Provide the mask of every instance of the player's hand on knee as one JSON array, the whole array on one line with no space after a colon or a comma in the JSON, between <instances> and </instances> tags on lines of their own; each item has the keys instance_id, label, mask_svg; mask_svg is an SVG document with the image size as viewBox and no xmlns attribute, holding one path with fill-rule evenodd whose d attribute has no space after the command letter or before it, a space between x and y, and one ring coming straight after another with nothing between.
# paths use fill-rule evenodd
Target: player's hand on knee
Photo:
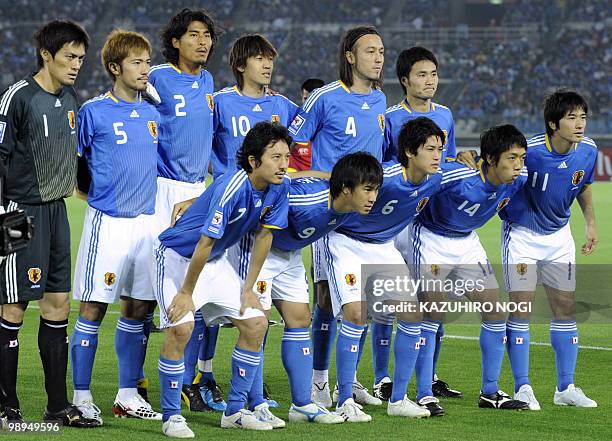
<instances>
[{"instance_id":1,"label":"player's hand on knee","mask_svg":"<svg viewBox=\"0 0 612 441\"><path fill-rule=\"evenodd\" d=\"M168 318L171 323L175 323L179 321L187 314L194 311L195 309L191 293L180 291L174 298L168 309Z\"/></svg>"},{"instance_id":2,"label":"player's hand on knee","mask_svg":"<svg viewBox=\"0 0 612 441\"><path fill-rule=\"evenodd\" d=\"M171 226L174 226L177 221L187 210L195 201L198 198L194 198L184 201L180 202L174 205L174 206L171 218Z\"/></svg>"},{"instance_id":3,"label":"player's hand on knee","mask_svg":"<svg viewBox=\"0 0 612 441\"><path fill-rule=\"evenodd\" d=\"M247 289L242 293L241 297L241 301L240 314L243 315L247 308L253 308L258 309L263 311L263 308L257 296L251 289Z\"/></svg>"},{"instance_id":4,"label":"player's hand on knee","mask_svg":"<svg viewBox=\"0 0 612 441\"><path fill-rule=\"evenodd\" d=\"M463 151L458 153L456 157L456 162L460 163L469 167L473 169L477 169L477 165L475 159L477 156L477 150L469 150Z\"/></svg>"}]
</instances>

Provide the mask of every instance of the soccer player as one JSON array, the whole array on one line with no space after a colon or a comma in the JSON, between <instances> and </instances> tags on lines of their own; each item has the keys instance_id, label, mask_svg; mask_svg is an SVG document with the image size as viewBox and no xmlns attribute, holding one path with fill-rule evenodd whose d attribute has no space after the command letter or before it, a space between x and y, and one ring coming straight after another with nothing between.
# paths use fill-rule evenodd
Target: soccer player
<instances>
[{"instance_id":1,"label":"soccer player","mask_svg":"<svg viewBox=\"0 0 612 441\"><path fill-rule=\"evenodd\" d=\"M229 63L236 80L236 85L225 88L215 93L213 154L212 159L213 174L215 178L228 171L233 171L236 167L236 154L246 134L257 122L264 121L281 124L286 127L290 124L298 110L297 105L282 95L269 93L268 88L271 81L277 51L265 37L259 34L248 34L236 40L230 50Z\"/></svg>"},{"instance_id":2,"label":"soccer player","mask_svg":"<svg viewBox=\"0 0 612 441\"><path fill-rule=\"evenodd\" d=\"M301 144L297 145L292 149L289 164L289 171L300 171L309 170L311 166L311 147L310 142L306 144ZM313 91L324 86L324 81L317 78L309 78L301 85L301 101L302 105Z\"/></svg>"},{"instance_id":3,"label":"soccer player","mask_svg":"<svg viewBox=\"0 0 612 441\"><path fill-rule=\"evenodd\" d=\"M204 191L210 163L213 132L213 78L205 68L218 40L218 31L209 14L203 10L183 9L172 17L162 32L162 45L166 63L151 68L149 82L155 87L161 102L156 106L161 116L159 131L157 192L155 215L157 222L155 236L170 226L174 204L197 197ZM185 350L185 371L183 382L182 398L191 411L204 411L214 407L218 410L224 410L225 403L212 373L212 360L218 326L206 328L201 314L197 314L192 337ZM195 369L200 348L212 348L205 379L194 384ZM200 385L206 397L205 403L200 391Z\"/></svg>"},{"instance_id":4,"label":"soccer player","mask_svg":"<svg viewBox=\"0 0 612 441\"><path fill-rule=\"evenodd\" d=\"M356 372L359 344L366 322L364 294L368 294L371 278L379 279L411 276L401 254L394 246L393 238L408 225L423 209L431 198L439 189L442 176L438 171L440 164L445 136L441 129L430 119L422 117L406 122L399 135L399 162L384 163L384 180L375 205L367 216L354 217L324 238L328 275L330 276L334 316L342 312L342 325L336 345L336 358L338 385L337 412L350 422L368 422L372 417L363 411L353 400L352 385ZM417 310L398 313L398 329L395 344L395 368L393 390L390 396L387 412L392 416L415 417L428 417L431 412L420 407L406 397L407 388L419 351L421 313ZM393 291L392 297L383 300L399 302L410 302L410 296ZM364 273L367 265L385 265L374 270L374 274L368 275ZM372 316L376 317L381 309L369 302Z\"/></svg>"},{"instance_id":5,"label":"soccer player","mask_svg":"<svg viewBox=\"0 0 612 441\"><path fill-rule=\"evenodd\" d=\"M354 153L341 158L332 171L330 180L308 177L292 179L290 190L288 228L274 232L273 247L253 287L260 295L260 301L268 316L272 301L283 318L285 325L281 348L282 360L289 377L292 397L292 404L289 410L289 421L304 421L327 424L342 423L344 418L312 402L311 395L312 358L309 334L310 316L307 278L302 260L301 250L349 220L353 213L367 214L376 200L376 195L382 181L382 169L377 160L367 153ZM250 254L251 238L247 236L230 250L227 256L236 270L244 278ZM251 408L261 404L263 398L255 391L249 395Z\"/></svg>"},{"instance_id":6,"label":"soccer player","mask_svg":"<svg viewBox=\"0 0 612 441\"><path fill-rule=\"evenodd\" d=\"M396 158L399 133L406 122L419 117L428 117L441 128L446 138L442 160L453 160L457 157L458 162L463 162L464 154L471 160L471 154L462 152L457 155L456 151L453 116L449 108L432 101L438 88L438 60L430 50L417 46L404 50L400 53L396 62L396 73L405 97L400 103L387 109L385 117L385 160ZM371 324L375 381L372 394L384 401L388 401L392 387L388 369L388 364L393 326L393 315L378 314ZM433 390L434 396L451 397L460 397L461 393L450 388L447 383L436 377L436 366L444 334L444 328L440 324L436 338L436 349L434 355L434 367Z\"/></svg>"},{"instance_id":7,"label":"soccer player","mask_svg":"<svg viewBox=\"0 0 612 441\"><path fill-rule=\"evenodd\" d=\"M524 162L527 144L523 135L511 124L491 128L483 133L480 140L481 158L477 171L460 164L449 163L442 176L441 189L425 207L418 218L396 237L396 247L400 250L406 261L413 265L413 271L417 279L422 278L426 281L445 281L450 275L463 283L467 281L476 288L468 293L471 301L488 302L494 305L499 301L498 285L484 250L475 231L501 210L516 194L524 184L526 177ZM526 409L528 404L513 399L499 389L497 384L504 355L504 345L506 332L505 317L495 307L490 313L483 309L480 342L482 354L482 386L478 406L501 409ZM441 312L432 310L426 314L422 323L420 346L417 363L417 389L417 403L428 409L432 416L441 416L445 411L433 395L431 383L436 333L443 316ZM443 302L446 294L434 289L441 284L427 283L419 300L431 303Z\"/></svg>"},{"instance_id":8,"label":"soccer player","mask_svg":"<svg viewBox=\"0 0 612 441\"><path fill-rule=\"evenodd\" d=\"M72 87L80 70L89 42L89 37L81 27L71 21L52 21L40 28L35 36L38 71L11 86L0 95L0 159L7 170L4 192L6 212L21 209L34 218L35 236L27 248L6 258L0 266L4 279L0 286L1 319L0 324L0 383L5 392L0 399L1 417L8 420L23 421L16 389L19 346L18 334L29 302L38 300L41 314L38 336L38 345L45 378L45 387L48 399L43 418L47 420L61 420L64 425L76 427L93 427L99 423L83 417L79 410L67 401L66 378L68 354L67 334L71 269L70 244L70 232L64 199L72 194L76 175L76 157L77 136L76 115L78 108L76 93Z\"/></svg>"},{"instance_id":9,"label":"soccer player","mask_svg":"<svg viewBox=\"0 0 612 441\"><path fill-rule=\"evenodd\" d=\"M154 298L147 280L142 277L147 271L151 257L153 216L155 200L159 112L142 98L141 93L146 89L150 64L151 45L142 34L116 29L108 35L101 52L103 65L114 84L110 91L86 102L78 113L79 135L78 151L86 160L91 177L91 183L87 198L88 206L76 263L74 298L80 301L80 309L70 344L74 389L74 402L84 414L102 424L101 410L95 405L90 389L93 365L98 343L99 328L109 305L121 297L121 316L117 322L115 345L118 360L119 388L112 410L115 416L157 420L162 418L136 391L142 362L143 327L149 304Z\"/></svg>"},{"instance_id":10,"label":"soccer player","mask_svg":"<svg viewBox=\"0 0 612 441\"><path fill-rule=\"evenodd\" d=\"M221 420L221 427L257 430L270 430L273 426L259 419L268 419L268 406L258 406L253 412L243 409L260 363L263 338L267 330L267 321L256 296L250 288L241 289L239 277L227 260L226 251L252 229L258 227L245 287L252 287L271 246L272 234L270 230L287 227L289 180L285 176L292 139L284 127L266 121L255 125L245 138L239 156L240 170L231 171L218 178L190 207L174 225L159 236L160 245L156 248L156 295L161 311L160 327L167 328L159 360L159 373L162 398L163 420L163 434L174 437L194 437L193 433L180 414L180 397L184 367L183 350L189 339L193 328L193 311L201 308L205 321L211 325L229 319L238 329L240 335L232 356L232 374L227 406Z\"/></svg>"},{"instance_id":11,"label":"soccer player","mask_svg":"<svg viewBox=\"0 0 612 441\"><path fill-rule=\"evenodd\" d=\"M340 157L349 153L365 150L380 161L383 157L383 151L386 99L380 88L384 58L384 46L380 34L373 26L350 28L342 37L339 53L339 80L318 89L310 95L289 128L298 146L312 142L312 169L329 173ZM313 316L313 387L314 401L326 408L332 405L328 381L329 358L336 331L336 323L332 310L322 249L322 241L313 243L313 263L317 302ZM355 381L353 391L358 402L364 404L383 404L380 400L371 396L359 382ZM365 334L360 347L365 343Z\"/></svg>"},{"instance_id":12,"label":"soccer player","mask_svg":"<svg viewBox=\"0 0 612 441\"><path fill-rule=\"evenodd\" d=\"M569 224L571 204L577 199L586 223L586 240L580 251L584 255L590 255L597 246L597 233L591 187L594 178L597 148L593 140L585 136L588 105L583 97L572 91L561 90L554 93L547 99L544 108L546 132L532 137L528 142L529 149L526 160L528 178L519 198L513 200L500 214L504 221L502 232L502 252L506 288L513 302L533 302L536 285L539 281L544 284L553 316L550 326L551 344L556 355L557 385L553 401L557 406L597 407L597 403L586 396L582 390L573 384L578 350L578 335L575 318L575 246ZM507 323L508 351L515 382L515 399L527 402L531 410L540 410L539 405L529 381L529 313L511 313Z\"/></svg>"}]
</instances>

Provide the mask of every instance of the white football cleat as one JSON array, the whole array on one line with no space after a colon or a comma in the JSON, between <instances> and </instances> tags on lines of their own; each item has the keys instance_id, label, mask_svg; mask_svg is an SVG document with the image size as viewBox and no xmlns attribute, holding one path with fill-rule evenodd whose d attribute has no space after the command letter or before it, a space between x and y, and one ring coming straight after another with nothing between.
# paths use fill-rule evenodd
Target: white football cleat
<instances>
[{"instance_id":1,"label":"white football cleat","mask_svg":"<svg viewBox=\"0 0 612 441\"><path fill-rule=\"evenodd\" d=\"M354 401L359 404L364 405L376 405L374 406L382 405L382 400L373 396L369 394L368 389L363 386L360 382L356 381L352 383L352 393ZM337 403L339 399L339 391L338 386L336 383L333 393L332 399L334 403Z\"/></svg>"},{"instance_id":2,"label":"white football cleat","mask_svg":"<svg viewBox=\"0 0 612 441\"><path fill-rule=\"evenodd\" d=\"M597 403L593 400L587 397L581 389L577 387L573 384L570 384L566 390L560 393L556 388L553 401L555 405L566 406L572 406L590 408L597 408Z\"/></svg>"},{"instance_id":3,"label":"white football cleat","mask_svg":"<svg viewBox=\"0 0 612 441\"><path fill-rule=\"evenodd\" d=\"M112 408L115 417L128 418L137 418L147 420L155 420L162 421L162 414L153 410L150 404L143 399L138 393L126 400L120 400L118 396L116 398Z\"/></svg>"},{"instance_id":4,"label":"white football cleat","mask_svg":"<svg viewBox=\"0 0 612 441\"><path fill-rule=\"evenodd\" d=\"M286 425L285 421L275 416L269 409L269 404L266 402L264 402L255 407L253 413L256 418L260 421L265 422L271 425L273 429L280 428L284 428Z\"/></svg>"},{"instance_id":5,"label":"white football cleat","mask_svg":"<svg viewBox=\"0 0 612 441\"><path fill-rule=\"evenodd\" d=\"M223 412L221 420L221 427L227 429L235 429L258 430L272 430L273 428L269 423L265 422L259 421L252 412L242 408L241 410L231 415L227 416Z\"/></svg>"},{"instance_id":6,"label":"white football cleat","mask_svg":"<svg viewBox=\"0 0 612 441\"><path fill-rule=\"evenodd\" d=\"M514 395L514 399L527 403L529 407L529 410L535 410L533 411L541 410L540 404L536 398L534 392L530 384L523 384L519 389Z\"/></svg>"},{"instance_id":7,"label":"white football cleat","mask_svg":"<svg viewBox=\"0 0 612 441\"><path fill-rule=\"evenodd\" d=\"M311 391L311 398L314 403L322 407L327 408L332 407L333 404L330 395L330 390L328 382L321 383L313 381Z\"/></svg>"},{"instance_id":8,"label":"white football cleat","mask_svg":"<svg viewBox=\"0 0 612 441\"><path fill-rule=\"evenodd\" d=\"M172 415L167 421L162 424L162 431L165 435L169 437L180 438L194 438L195 436L194 432L189 428L184 417L181 415Z\"/></svg>"},{"instance_id":9,"label":"white football cleat","mask_svg":"<svg viewBox=\"0 0 612 441\"><path fill-rule=\"evenodd\" d=\"M342 406L337 407L336 413L342 417L345 422L353 423L370 422L372 419L372 417L361 410L361 406L355 402L351 397L344 402Z\"/></svg>"},{"instance_id":10,"label":"white football cleat","mask_svg":"<svg viewBox=\"0 0 612 441\"><path fill-rule=\"evenodd\" d=\"M92 401L87 399L82 401L78 403L73 403L78 409L82 414L84 418L90 419L98 421L100 426L103 424L103 420L101 416L101 411Z\"/></svg>"},{"instance_id":11,"label":"white football cleat","mask_svg":"<svg viewBox=\"0 0 612 441\"><path fill-rule=\"evenodd\" d=\"M397 416L413 418L425 418L430 416L429 410L425 408L420 406L412 401L405 395L403 399L396 402L391 402L389 399L387 410L387 414L390 416Z\"/></svg>"},{"instance_id":12,"label":"white football cleat","mask_svg":"<svg viewBox=\"0 0 612 441\"><path fill-rule=\"evenodd\" d=\"M289 422L312 422L322 424L339 424L344 422L344 418L336 413L329 411L323 407L314 403L312 403L299 407L292 404L289 410Z\"/></svg>"}]
</instances>

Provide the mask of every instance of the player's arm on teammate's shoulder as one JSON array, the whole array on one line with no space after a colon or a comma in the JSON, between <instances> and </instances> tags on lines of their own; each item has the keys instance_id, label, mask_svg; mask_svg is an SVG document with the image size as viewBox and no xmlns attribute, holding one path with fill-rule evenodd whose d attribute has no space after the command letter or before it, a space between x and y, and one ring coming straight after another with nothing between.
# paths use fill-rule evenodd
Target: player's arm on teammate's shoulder
<instances>
[{"instance_id":1,"label":"player's arm on teammate's shoulder","mask_svg":"<svg viewBox=\"0 0 612 441\"><path fill-rule=\"evenodd\" d=\"M476 159L478 155L478 151L472 149L470 150L465 150L457 153L455 160L457 162L467 166L475 170L477 167Z\"/></svg>"},{"instance_id":2,"label":"player's arm on teammate's shoulder","mask_svg":"<svg viewBox=\"0 0 612 441\"><path fill-rule=\"evenodd\" d=\"M289 178L302 178L311 177L329 180L331 176L331 173L313 170L306 170L302 171L292 171L288 172Z\"/></svg>"},{"instance_id":3,"label":"player's arm on teammate's shoulder","mask_svg":"<svg viewBox=\"0 0 612 441\"><path fill-rule=\"evenodd\" d=\"M257 281L258 276L269 253L272 244L273 236L271 229L261 225L256 232L248 270L241 297L241 304L240 313L243 314L247 308L254 308L263 310L258 298L253 291L253 287Z\"/></svg>"},{"instance_id":4,"label":"player's arm on teammate's shoulder","mask_svg":"<svg viewBox=\"0 0 612 441\"><path fill-rule=\"evenodd\" d=\"M180 290L174 298L168 309L168 316L171 323L175 323L184 317L186 314L195 309L192 297L195 286L202 271L210 255L216 239L205 235L201 235L193 254L182 286Z\"/></svg>"},{"instance_id":5,"label":"player's arm on teammate's shoulder","mask_svg":"<svg viewBox=\"0 0 612 441\"><path fill-rule=\"evenodd\" d=\"M589 255L594 251L598 243L598 239L592 194L592 190L590 185L585 185L580 193L578 194L577 199L583 214L585 221L585 242L581 248L581 253L584 255Z\"/></svg>"},{"instance_id":6,"label":"player's arm on teammate's shoulder","mask_svg":"<svg viewBox=\"0 0 612 441\"><path fill-rule=\"evenodd\" d=\"M180 202L174 205L172 214L171 219L171 226L174 226L179 218L184 215L187 210L198 198L193 198L188 200Z\"/></svg>"}]
</instances>

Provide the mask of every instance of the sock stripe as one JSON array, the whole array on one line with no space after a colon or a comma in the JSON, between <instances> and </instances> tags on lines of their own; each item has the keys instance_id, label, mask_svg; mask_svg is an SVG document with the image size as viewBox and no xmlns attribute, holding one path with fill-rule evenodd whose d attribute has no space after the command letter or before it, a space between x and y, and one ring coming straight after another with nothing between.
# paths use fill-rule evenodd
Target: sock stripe
<instances>
[{"instance_id":1,"label":"sock stripe","mask_svg":"<svg viewBox=\"0 0 612 441\"><path fill-rule=\"evenodd\" d=\"M12 324L14 323L8 324L8 323L4 321L0 321L0 326L6 329L16 331L20 330L22 326L23 322L18 324Z\"/></svg>"},{"instance_id":2,"label":"sock stripe","mask_svg":"<svg viewBox=\"0 0 612 441\"><path fill-rule=\"evenodd\" d=\"M255 356L248 354L238 350L239 349L234 349L232 356L236 361L243 362L254 366L258 366L259 365L261 361L261 357L259 355Z\"/></svg>"},{"instance_id":3,"label":"sock stripe","mask_svg":"<svg viewBox=\"0 0 612 441\"><path fill-rule=\"evenodd\" d=\"M401 332L407 335L418 336L421 334L421 326L419 325L404 325L400 323L398 323L397 328L398 332Z\"/></svg>"},{"instance_id":4,"label":"sock stripe","mask_svg":"<svg viewBox=\"0 0 612 441\"><path fill-rule=\"evenodd\" d=\"M530 325L529 327L529 322L520 322L508 321L507 324L507 328L508 330L519 331L529 331Z\"/></svg>"},{"instance_id":5,"label":"sock stripe","mask_svg":"<svg viewBox=\"0 0 612 441\"><path fill-rule=\"evenodd\" d=\"M198 310L197 312L196 310L194 317L194 321L204 321L203 315L201 311L202 310Z\"/></svg>"},{"instance_id":6,"label":"sock stripe","mask_svg":"<svg viewBox=\"0 0 612 441\"><path fill-rule=\"evenodd\" d=\"M150 322L153 321L154 317L154 313L148 313L145 319L146 322Z\"/></svg>"},{"instance_id":7,"label":"sock stripe","mask_svg":"<svg viewBox=\"0 0 612 441\"><path fill-rule=\"evenodd\" d=\"M435 333L437 333L440 324L438 322L424 321L423 321L421 325L421 331L426 330L424 331L429 331Z\"/></svg>"},{"instance_id":8,"label":"sock stripe","mask_svg":"<svg viewBox=\"0 0 612 441\"><path fill-rule=\"evenodd\" d=\"M260 358L256 361L243 358L235 354L231 357L238 362L246 364L253 366L259 366L260 362Z\"/></svg>"},{"instance_id":9,"label":"sock stripe","mask_svg":"<svg viewBox=\"0 0 612 441\"><path fill-rule=\"evenodd\" d=\"M68 325L67 320L65 323L59 324L52 324L46 321L41 322L46 326L57 329L66 328L67 328Z\"/></svg>"},{"instance_id":10,"label":"sock stripe","mask_svg":"<svg viewBox=\"0 0 612 441\"><path fill-rule=\"evenodd\" d=\"M158 363L158 370L161 372L172 375L178 374L182 375L185 371L184 363L181 364L174 367L170 367L166 365L162 364L164 363L160 361Z\"/></svg>"},{"instance_id":11,"label":"sock stripe","mask_svg":"<svg viewBox=\"0 0 612 441\"><path fill-rule=\"evenodd\" d=\"M489 331L494 332L505 332L506 330L506 324L504 323L484 322L482 322L482 328Z\"/></svg>"},{"instance_id":12,"label":"sock stripe","mask_svg":"<svg viewBox=\"0 0 612 441\"><path fill-rule=\"evenodd\" d=\"M78 321L75 325L74 330L84 334L97 335L99 331L97 327L94 329L83 328L79 326L79 325Z\"/></svg>"},{"instance_id":13,"label":"sock stripe","mask_svg":"<svg viewBox=\"0 0 612 441\"><path fill-rule=\"evenodd\" d=\"M346 336L347 337L355 339L360 339L364 331L365 327L356 327L356 325L353 325L343 321L341 326L340 333Z\"/></svg>"}]
</instances>

